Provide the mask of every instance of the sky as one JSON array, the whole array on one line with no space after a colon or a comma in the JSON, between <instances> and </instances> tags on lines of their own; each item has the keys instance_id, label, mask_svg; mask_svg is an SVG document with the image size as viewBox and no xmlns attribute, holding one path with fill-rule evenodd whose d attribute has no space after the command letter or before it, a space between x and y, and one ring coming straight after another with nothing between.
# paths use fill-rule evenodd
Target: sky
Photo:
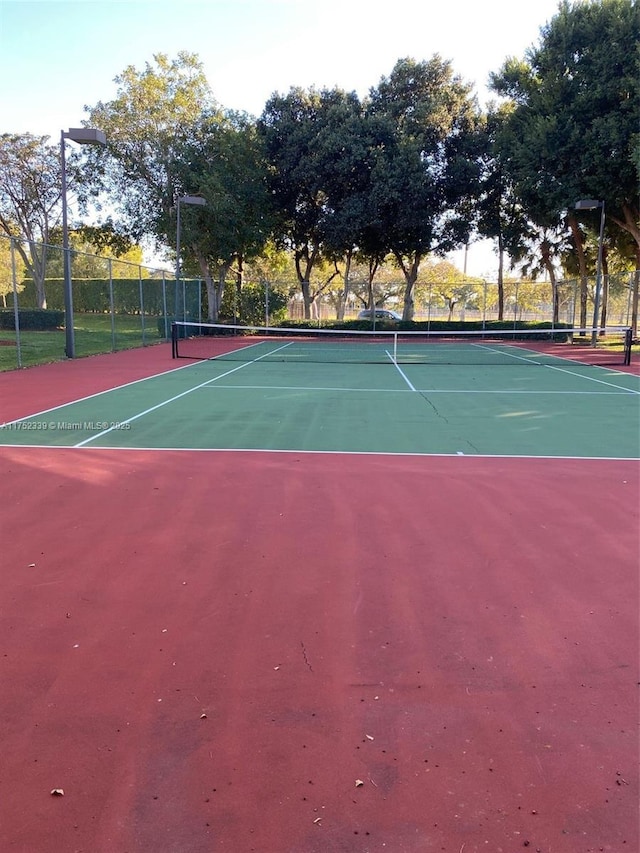
<instances>
[{"instance_id":1,"label":"sky","mask_svg":"<svg viewBox=\"0 0 640 853\"><path fill-rule=\"evenodd\" d=\"M390 73L399 58L426 60L437 54L451 62L454 72L473 85L482 106L491 96L487 88L490 71L498 71L508 56L523 58L528 48L539 43L540 29L557 13L558 0L301 0L0 0L0 133L30 133L59 139L61 130L79 126L86 117L84 107L113 99L118 89L113 79L129 65L141 70L159 52L174 58L182 49L199 55L215 99L224 107L259 115L273 92L286 93L293 86L338 87L364 95ZM487 242L471 245L467 253L467 273L494 279L498 261ZM462 270L464 262L463 250L453 258Z\"/></svg>"}]
</instances>

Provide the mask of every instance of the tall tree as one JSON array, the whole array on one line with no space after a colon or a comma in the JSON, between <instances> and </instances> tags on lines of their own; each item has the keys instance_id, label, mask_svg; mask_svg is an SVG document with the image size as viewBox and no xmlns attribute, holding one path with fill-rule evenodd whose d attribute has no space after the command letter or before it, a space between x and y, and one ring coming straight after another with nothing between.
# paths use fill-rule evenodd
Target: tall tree
<instances>
[{"instance_id":1,"label":"tall tree","mask_svg":"<svg viewBox=\"0 0 640 853\"><path fill-rule=\"evenodd\" d=\"M217 319L226 277L233 263L240 272L244 259L259 250L266 240L268 204L261 155L253 124L245 117L223 111L214 100L199 60L194 54L180 52L174 61L159 53L141 72L130 66L115 80L120 86L117 97L109 103L100 103L89 110L90 121L106 132L113 165L101 173L103 185L109 190L133 236L153 235L157 243L164 246L176 242L176 208L179 195L200 195L206 199L206 207L181 206L181 249L186 269L197 269L207 284L210 319ZM94 153L95 163L101 163L99 152Z\"/></svg>"},{"instance_id":2,"label":"tall tree","mask_svg":"<svg viewBox=\"0 0 640 853\"><path fill-rule=\"evenodd\" d=\"M495 106L491 104L478 130L483 138L481 145L484 153L482 158L481 193L478 203L478 216L477 229L479 234L494 241L497 249L498 257L498 319L503 320L505 307L504 292L504 264L507 255L513 259L522 255L530 229L520 201L517 196L512 180L499 153L499 141L501 132L508 119L511 109L510 105Z\"/></svg>"},{"instance_id":3,"label":"tall tree","mask_svg":"<svg viewBox=\"0 0 640 853\"><path fill-rule=\"evenodd\" d=\"M393 129L391 123L382 118L368 113L355 94L351 93L331 104L314 143L314 148L319 160L323 185L326 195L322 225L324 255L335 263L342 261L342 288L340 297L336 303L338 319L342 319L350 290L350 274L353 262L365 262L368 267L368 306L374 308L373 279L388 252L386 237L376 220L372 196L372 180L379 150L393 140Z\"/></svg>"},{"instance_id":4,"label":"tall tree","mask_svg":"<svg viewBox=\"0 0 640 853\"><path fill-rule=\"evenodd\" d=\"M17 238L14 243L28 273L34 280L38 307L46 308L45 278L46 274L47 247L51 230L59 223L61 212L61 168L59 147L48 144L48 136L4 134L0 138L0 229L8 236ZM71 186L75 160L70 158L69 169Z\"/></svg>"},{"instance_id":5,"label":"tall tree","mask_svg":"<svg viewBox=\"0 0 640 853\"><path fill-rule=\"evenodd\" d=\"M69 231L69 241L73 279L103 279L108 275L108 259L118 259L116 278L138 278L141 274L146 277L147 271L141 266L143 262L143 252L141 247L132 243L109 227L83 226ZM59 248L48 253L47 268L47 279L64 277L63 255ZM61 229L55 229L52 233L52 243L57 247L62 246Z\"/></svg>"},{"instance_id":6,"label":"tall tree","mask_svg":"<svg viewBox=\"0 0 640 853\"><path fill-rule=\"evenodd\" d=\"M640 72L640 8L635 0L587 0L573 3L563 0L555 17L542 29L540 44L530 49L523 60L510 58L492 79L492 89L515 104L510 118L511 136L502 152L526 211L539 227L546 227L572 209L576 200L591 197L605 202L609 228L612 223L633 235L640 255L640 231L637 187L639 182ZM573 214L568 218L584 272L584 247ZM586 321L586 270L583 274L581 322Z\"/></svg>"},{"instance_id":7,"label":"tall tree","mask_svg":"<svg viewBox=\"0 0 640 853\"><path fill-rule=\"evenodd\" d=\"M14 262L12 244L12 240L0 234L0 307L7 308L10 303L9 298L13 291L13 270ZM16 276L20 273L16 269Z\"/></svg>"},{"instance_id":8,"label":"tall tree","mask_svg":"<svg viewBox=\"0 0 640 853\"><path fill-rule=\"evenodd\" d=\"M310 319L313 296L310 283L312 270L320 263L326 243L328 221L332 218L335 244L344 240L329 201L329 189L332 184L336 205L343 189L337 190L337 181L330 180L330 170L336 168L336 160L341 144L335 134L341 134L339 117L347 118L357 113L356 95L346 93L339 89L327 90L292 88L287 95L274 94L267 103L258 124L259 131L264 139L266 155L271 168L270 184L276 215L275 234L281 245L292 251L303 300L305 317Z\"/></svg>"},{"instance_id":9,"label":"tall tree","mask_svg":"<svg viewBox=\"0 0 640 853\"><path fill-rule=\"evenodd\" d=\"M209 319L217 320L228 275L233 269L237 288L241 290L244 264L259 255L266 245L271 228L271 205L267 185L267 173L261 141L256 132L255 123L243 114L229 113L222 115L217 113L201 116L175 164L175 173L184 192L188 194L199 192L207 201L206 207L191 211L184 221L183 244L190 249L192 257L207 284Z\"/></svg>"},{"instance_id":10,"label":"tall tree","mask_svg":"<svg viewBox=\"0 0 640 853\"><path fill-rule=\"evenodd\" d=\"M164 54L157 54L141 71L130 65L114 80L119 86L115 100L86 108L90 124L103 130L107 137L107 150L93 149L90 153L95 181L108 192L130 233L136 239L144 235L153 235L160 244L166 244L169 213L181 188L175 167L195 125L205 111L212 113L217 109L200 60L196 55L181 51L175 59L170 59Z\"/></svg>"},{"instance_id":11,"label":"tall tree","mask_svg":"<svg viewBox=\"0 0 640 853\"><path fill-rule=\"evenodd\" d=\"M380 151L373 195L376 208L376 218L386 232L389 247L405 277L403 319L411 320L414 309L414 290L422 259L431 253L442 256L466 241L473 223L473 201L479 176L479 154L473 132L479 113L470 87L454 74L450 63L435 55L431 60L420 62L410 59L399 60L388 79L384 77L370 95L370 110L374 114L386 117L394 125L394 144Z\"/></svg>"}]
</instances>

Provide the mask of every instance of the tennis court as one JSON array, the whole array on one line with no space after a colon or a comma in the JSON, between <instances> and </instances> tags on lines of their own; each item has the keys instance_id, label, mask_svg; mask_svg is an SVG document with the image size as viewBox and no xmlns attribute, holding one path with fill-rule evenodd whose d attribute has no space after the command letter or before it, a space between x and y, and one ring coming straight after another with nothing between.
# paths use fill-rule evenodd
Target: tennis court
<instances>
[{"instance_id":1,"label":"tennis court","mask_svg":"<svg viewBox=\"0 0 640 853\"><path fill-rule=\"evenodd\" d=\"M560 346L507 340L423 342L398 343L395 336L298 338L294 336L270 338L199 338L181 342L188 357L198 360L141 380L6 423L1 438L7 444L172 449L259 450L415 454L595 457L636 459L638 455L640 384L636 375L620 370L620 353L609 356L610 366L586 364L564 357Z\"/></svg>"},{"instance_id":2,"label":"tennis court","mask_svg":"<svg viewBox=\"0 0 640 853\"><path fill-rule=\"evenodd\" d=\"M184 337L173 360L168 344L0 375L4 564L0 616L4 673L0 845L5 850L178 851L285 851L289 853L541 850L550 853L637 849L638 641L639 370L613 353L594 361L592 352L537 340L410 341L382 339L324 342L263 335L241 338Z\"/></svg>"}]
</instances>

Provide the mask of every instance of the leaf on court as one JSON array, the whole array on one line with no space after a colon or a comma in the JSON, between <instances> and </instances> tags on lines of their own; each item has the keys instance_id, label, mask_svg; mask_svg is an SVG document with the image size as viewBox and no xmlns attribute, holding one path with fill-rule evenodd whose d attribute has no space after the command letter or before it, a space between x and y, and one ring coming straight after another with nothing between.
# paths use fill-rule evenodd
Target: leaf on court
<instances>
[{"instance_id":1,"label":"leaf on court","mask_svg":"<svg viewBox=\"0 0 640 853\"><path fill-rule=\"evenodd\" d=\"M355 785L356 787L360 787L364 786L364 784L363 780L357 779L356 778Z\"/></svg>"},{"instance_id":2,"label":"leaf on court","mask_svg":"<svg viewBox=\"0 0 640 853\"><path fill-rule=\"evenodd\" d=\"M36 567L36 564L35 563L31 563L27 566L31 568L33 567Z\"/></svg>"},{"instance_id":3,"label":"leaf on court","mask_svg":"<svg viewBox=\"0 0 640 853\"><path fill-rule=\"evenodd\" d=\"M374 739L374 737L368 734L364 736L370 741L373 741Z\"/></svg>"},{"instance_id":4,"label":"leaf on court","mask_svg":"<svg viewBox=\"0 0 640 853\"><path fill-rule=\"evenodd\" d=\"M64 796L64 790L61 788L55 788L50 791L52 796Z\"/></svg>"},{"instance_id":5,"label":"leaf on court","mask_svg":"<svg viewBox=\"0 0 640 853\"><path fill-rule=\"evenodd\" d=\"M200 719L205 719L207 718L207 714L206 713L202 713L200 716Z\"/></svg>"}]
</instances>

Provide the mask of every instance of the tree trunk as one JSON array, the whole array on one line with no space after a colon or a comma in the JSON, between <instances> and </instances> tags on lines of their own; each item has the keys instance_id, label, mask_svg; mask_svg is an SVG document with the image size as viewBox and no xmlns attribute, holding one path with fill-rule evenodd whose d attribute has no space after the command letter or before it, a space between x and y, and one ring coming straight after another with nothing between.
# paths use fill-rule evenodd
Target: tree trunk
<instances>
[{"instance_id":1,"label":"tree trunk","mask_svg":"<svg viewBox=\"0 0 640 853\"><path fill-rule=\"evenodd\" d=\"M559 296L556 275L552 264L549 264L548 270L551 288L552 306L552 321L553 325L557 325L559 322Z\"/></svg>"},{"instance_id":2,"label":"tree trunk","mask_svg":"<svg viewBox=\"0 0 640 853\"><path fill-rule=\"evenodd\" d=\"M46 256L47 246L43 244L39 244L30 242L30 253L33 263L32 267L36 294L37 304L39 308L46 309L47 304L45 288L46 266ZM73 272L73 253L70 251L70 262L71 276Z\"/></svg>"},{"instance_id":3,"label":"tree trunk","mask_svg":"<svg viewBox=\"0 0 640 853\"><path fill-rule=\"evenodd\" d=\"M375 275L379 267L379 263L378 259L370 258L368 265L367 294L367 306L372 312L376 309L374 286L373 284ZM375 316L373 313L372 318L375 322Z\"/></svg>"},{"instance_id":4,"label":"tree trunk","mask_svg":"<svg viewBox=\"0 0 640 853\"><path fill-rule=\"evenodd\" d=\"M310 282L310 277L313 266L318 257L318 250L314 247L310 253L307 245L301 250L296 250L295 255L295 267L303 298L304 314L304 319L308 320L312 318L312 306L313 300L311 295Z\"/></svg>"},{"instance_id":5,"label":"tree trunk","mask_svg":"<svg viewBox=\"0 0 640 853\"><path fill-rule=\"evenodd\" d=\"M413 296L418 275L421 258L421 254L417 252L408 265L399 253L393 252L405 278L405 284L403 308L402 321L410 321L413 319L415 306Z\"/></svg>"},{"instance_id":6,"label":"tree trunk","mask_svg":"<svg viewBox=\"0 0 640 853\"><path fill-rule=\"evenodd\" d=\"M631 324L632 336L637 339L638 333L638 315L639 301L640 279L640 270L636 270L635 273L632 273L633 281Z\"/></svg>"},{"instance_id":7,"label":"tree trunk","mask_svg":"<svg viewBox=\"0 0 640 853\"><path fill-rule=\"evenodd\" d=\"M230 263L219 263L217 267L217 279L215 292L218 316L222 306L226 279L231 265Z\"/></svg>"},{"instance_id":8,"label":"tree trunk","mask_svg":"<svg viewBox=\"0 0 640 853\"><path fill-rule=\"evenodd\" d=\"M35 278L35 287L36 295L37 307L41 309L47 309L46 291L45 293L44 281L40 278Z\"/></svg>"},{"instance_id":9,"label":"tree trunk","mask_svg":"<svg viewBox=\"0 0 640 853\"><path fill-rule=\"evenodd\" d=\"M501 321L504 319L504 252L505 254L504 243L501 233L498 238L498 258L499 262L498 271L498 279L497 283L498 291L498 320Z\"/></svg>"},{"instance_id":10,"label":"tree trunk","mask_svg":"<svg viewBox=\"0 0 640 853\"><path fill-rule=\"evenodd\" d=\"M236 271L235 286L234 313L234 324L237 324L242 318L241 310L242 302L243 268L243 255L238 255L238 263Z\"/></svg>"},{"instance_id":11,"label":"tree trunk","mask_svg":"<svg viewBox=\"0 0 640 853\"><path fill-rule=\"evenodd\" d=\"M350 289L350 271L352 260L353 250L350 248L345 257L345 266L343 276L343 288L338 302L337 313L337 320L343 320L344 318L346 306Z\"/></svg>"},{"instance_id":12,"label":"tree trunk","mask_svg":"<svg viewBox=\"0 0 640 853\"><path fill-rule=\"evenodd\" d=\"M47 309L45 286L46 265L45 261L46 255L46 246L29 239L29 253L26 252L21 242L16 239L13 243L24 264L27 271L33 279L34 283L37 307L41 309Z\"/></svg>"},{"instance_id":13,"label":"tree trunk","mask_svg":"<svg viewBox=\"0 0 640 853\"><path fill-rule=\"evenodd\" d=\"M622 219L613 215L609 214L609 218L622 229L628 232L634 239L640 252L640 227L638 223L638 209L633 207L627 202L622 203L622 210L624 218Z\"/></svg>"},{"instance_id":14,"label":"tree trunk","mask_svg":"<svg viewBox=\"0 0 640 853\"><path fill-rule=\"evenodd\" d=\"M310 282L308 278L303 278L300 282L303 300L303 315L304 319L312 319L312 315L313 301L311 297L310 286Z\"/></svg>"},{"instance_id":15,"label":"tree trunk","mask_svg":"<svg viewBox=\"0 0 640 853\"><path fill-rule=\"evenodd\" d=\"M211 275L209 271L204 275L207 295L207 302L208 306L207 317L209 322L217 322L219 318L219 310L217 302L217 296L216 289Z\"/></svg>"},{"instance_id":16,"label":"tree trunk","mask_svg":"<svg viewBox=\"0 0 640 853\"><path fill-rule=\"evenodd\" d=\"M552 321L555 326L559 322L559 303L557 283L553 262L551 247L548 241L544 240L541 245L541 258L544 269L548 272L551 287L552 305Z\"/></svg>"},{"instance_id":17,"label":"tree trunk","mask_svg":"<svg viewBox=\"0 0 640 853\"><path fill-rule=\"evenodd\" d=\"M601 312L600 317L600 334L605 335L606 326L608 302L609 283L608 264L606 254L603 250L602 266L601 275L602 275L601 286L601 301L600 308Z\"/></svg>"},{"instance_id":18,"label":"tree trunk","mask_svg":"<svg viewBox=\"0 0 640 853\"><path fill-rule=\"evenodd\" d=\"M202 277L205 281L207 295L208 309L207 313L209 322L218 322L220 309L224 292L224 286L226 277L230 264L219 265L217 271L217 283L213 278L211 271L205 257L195 247L194 252L199 265Z\"/></svg>"}]
</instances>

